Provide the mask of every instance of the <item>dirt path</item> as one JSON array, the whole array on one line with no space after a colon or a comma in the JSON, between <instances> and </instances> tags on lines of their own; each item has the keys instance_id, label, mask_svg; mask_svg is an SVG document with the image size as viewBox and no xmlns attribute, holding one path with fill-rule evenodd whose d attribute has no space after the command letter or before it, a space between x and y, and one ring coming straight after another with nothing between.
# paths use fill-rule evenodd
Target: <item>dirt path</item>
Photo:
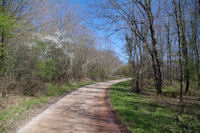
<instances>
[{"instance_id":1,"label":"dirt path","mask_svg":"<svg viewBox=\"0 0 200 133\"><path fill-rule=\"evenodd\" d=\"M91 133L114 133L123 132L120 127L120 123L116 121L116 119L114 116L106 98L107 92L107 88L111 85L128 79L124 79L122 80L116 80L89 85L85 87L80 88L61 99L59 101L52 105L43 112L34 118L28 123L23 127L16 132L20 133Z\"/></svg>"}]
</instances>

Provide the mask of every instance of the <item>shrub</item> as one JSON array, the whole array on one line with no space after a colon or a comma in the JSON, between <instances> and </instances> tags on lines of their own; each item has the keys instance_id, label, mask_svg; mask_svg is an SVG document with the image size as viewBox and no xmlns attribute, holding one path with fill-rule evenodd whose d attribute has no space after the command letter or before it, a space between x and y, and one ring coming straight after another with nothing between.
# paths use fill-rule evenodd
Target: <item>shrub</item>
<instances>
[{"instance_id":1,"label":"shrub","mask_svg":"<svg viewBox=\"0 0 200 133\"><path fill-rule=\"evenodd\" d=\"M100 67L97 67L93 69L89 72L89 77L93 80L102 80L106 78L107 78L107 77L106 73L104 69Z\"/></svg>"},{"instance_id":2,"label":"shrub","mask_svg":"<svg viewBox=\"0 0 200 133\"><path fill-rule=\"evenodd\" d=\"M57 69L55 65L56 61L54 59L50 59L50 60L46 62L44 61L42 61L38 62L37 66L38 72L37 74L43 78L45 80L52 81L52 80L57 78L60 74L59 70Z\"/></svg>"}]
</instances>

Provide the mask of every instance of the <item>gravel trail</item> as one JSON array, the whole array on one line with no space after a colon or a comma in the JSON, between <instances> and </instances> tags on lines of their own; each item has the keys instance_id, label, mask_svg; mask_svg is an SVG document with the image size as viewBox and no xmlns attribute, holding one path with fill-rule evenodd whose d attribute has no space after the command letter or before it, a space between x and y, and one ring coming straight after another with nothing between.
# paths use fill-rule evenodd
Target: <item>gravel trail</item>
<instances>
[{"instance_id":1,"label":"gravel trail","mask_svg":"<svg viewBox=\"0 0 200 133\"><path fill-rule=\"evenodd\" d=\"M103 82L86 86L78 89L74 91L67 95L38 115L29 122L22 127L23 128L18 129L17 133L118 133L123 132L120 125L120 121L117 121L109 104L107 98L107 88L112 85L119 82L124 81L129 79L123 79L119 80L114 80L106 82Z\"/></svg>"}]
</instances>

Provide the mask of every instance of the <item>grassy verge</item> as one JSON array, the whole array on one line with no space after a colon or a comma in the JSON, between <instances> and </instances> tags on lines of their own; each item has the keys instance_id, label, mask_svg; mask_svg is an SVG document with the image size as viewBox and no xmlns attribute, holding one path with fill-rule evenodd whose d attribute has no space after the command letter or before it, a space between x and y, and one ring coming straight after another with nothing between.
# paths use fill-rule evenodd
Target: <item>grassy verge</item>
<instances>
[{"instance_id":1,"label":"grassy verge","mask_svg":"<svg viewBox=\"0 0 200 133\"><path fill-rule=\"evenodd\" d=\"M74 82L60 85L49 83L47 85L48 90L47 90L45 95L38 97L32 97L22 102L17 105L15 105L1 111L0 114L0 132L4 132L8 129L14 126L16 122L17 121L23 118L24 118L24 116L28 114L29 110L33 109L46 103L51 99L54 97L71 92L71 91L83 86L94 83L95 82L89 81L85 82Z\"/></svg>"},{"instance_id":2,"label":"grassy verge","mask_svg":"<svg viewBox=\"0 0 200 133\"><path fill-rule=\"evenodd\" d=\"M194 115L186 113L181 113L181 114L177 112L172 110L170 107L159 104L154 100L147 96L142 94L137 94L130 92L129 85L129 81L126 81L113 85L110 90L110 94L111 104L112 104L115 111L116 111L120 118L131 131L132 132L153 132L151 133L158 132L199 132L200 130L200 120L199 116Z\"/></svg>"}]
</instances>

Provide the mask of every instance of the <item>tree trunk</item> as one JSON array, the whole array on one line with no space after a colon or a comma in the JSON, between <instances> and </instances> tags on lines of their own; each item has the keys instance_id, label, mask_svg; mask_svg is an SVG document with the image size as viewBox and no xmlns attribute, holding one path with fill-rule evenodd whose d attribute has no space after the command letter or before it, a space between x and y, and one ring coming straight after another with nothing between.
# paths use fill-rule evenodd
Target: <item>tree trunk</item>
<instances>
[{"instance_id":1,"label":"tree trunk","mask_svg":"<svg viewBox=\"0 0 200 133\"><path fill-rule=\"evenodd\" d=\"M173 0L174 7L174 11L176 24L178 35L178 42L179 52L178 50L179 58L180 74L180 102L182 102L183 88L183 71L182 56L182 50L181 41L180 26L180 20L181 22L180 17L181 19L180 15L180 11L179 13L179 17L178 14L178 8L180 8L180 0L178 2L178 7L177 5L177 1L175 0Z\"/></svg>"},{"instance_id":2,"label":"tree trunk","mask_svg":"<svg viewBox=\"0 0 200 133\"><path fill-rule=\"evenodd\" d=\"M157 48L157 43L156 41L154 28L153 24L154 20L153 16L151 12L150 5L150 3L148 3L148 9L146 11L148 15L149 25L150 30L151 34L152 44L152 56L154 72L155 82L156 82L155 85L157 92L157 94L162 94L162 78L161 63Z\"/></svg>"},{"instance_id":3,"label":"tree trunk","mask_svg":"<svg viewBox=\"0 0 200 133\"><path fill-rule=\"evenodd\" d=\"M197 72L197 79L198 81L197 80L198 84L198 89L200 89L200 63L199 59L200 59L198 48L197 42L195 45L195 57L196 55L195 59L196 58Z\"/></svg>"},{"instance_id":4,"label":"tree trunk","mask_svg":"<svg viewBox=\"0 0 200 133\"><path fill-rule=\"evenodd\" d=\"M197 75L198 89L200 89L200 58L199 53L199 49L198 45L199 46L197 42L198 34L198 23L197 25L198 21L197 23L198 13L198 0L196 0L195 3L195 8L194 17L194 21L192 25L194 26L192 26L193 36L192 34L193 38L193 40L194 44L193 42L194 48L195 57L197 68ZM199 15L200 13L200 7L199 9ZM199 0L199 4L200 6L200 2Z\"/></svg>"},{"instance_id":5,"label":"tree trunk","mask_svg":"<svg viewBox=\"0 0 200 133\"><path fill-rule=\"evenodd\" d=\"M189 66L188 51L186 38L185 27L185 19L182 15L183 12L184 14L184 10L180 9L182 8L180 5L180 0L179 3L179 10L180 22L180 26L182 34L182 39L183 49L182 47L183 51L183 55L185 63L184 62L185 66L185 78L186 84L185 93L187 93L189 89L190 81L190 75Z\"/></svg>"},{"instance_id":6,"label":"tree trunk","mask_svg":"<svg viewBox=\"0 0 200 133\"><path fill-rule=\"evenodd\" d=\"M169 82L170 80L170 85L172 85L172 64L171 55L171 51L170 36L170 16L167 18L169 19L167 27L166 26L167 32L167 71L168 75L167 73L168 77Z\"/></svg>"},{"instance_id":7,"label":"tree trunk","mask_svg":"<svg viewBox=\"0 0 200 133\"><path fill-rule=\"evenodd\" d=\"M1 41L0 54L0 69L4 68L3 67L4 61L4 41L5 39L3 31L1 37Z\"/></svg>"},{"instance_id":8,"label":"tree trunk","mask_svg":"<svg viewBox=\"0 0 200 133\"><path fill-rule=\"evenodd\" d=\"M3 67L4 61L4 48L5 38L5 34L3 30L1 34L1 38L0 51L0 69L4 68ZM4 0L2 0L2 10L3 16L5 13L5 7L6 1Z\"/></svg>"},{"instance_id":9,"label":"tree trunk","mask_svg":"<svg viewBox=\"0 0 200 133\"><path fill-rule=\"evenodd\" d=\"M136 79L136 84L134 90L135 93L139 93L140 91L140 90L139 83L140 85L139 80L140 80L138 75Z\"/></svg>"},{"instance_id":10,"label":"tree trunk","mask_svg":"<svg viewBox=\"0 0 200 133\"><path fill-rule=\"evenodd\" d=\"M180 79L180 102L182 102L183 88L183 66L182 68L183 64L182 66L182 61L181 57L179 57L180 69L180 76L181 74ZM179 51L179 55L180 53L182 51Z\"/></svg>"},{"instance_id":11,"label":"tree trunk","mask_svg":"<svg viewBox=\"0 0 200 133\"><path fill-rule=\"evenodd\" d=\"M189 65L188 60L189 62L188 57L187 50L187 46L184 46L185 48L184 47L185 51L184 53L185 57L184 55L185 61L185 68L186 66L185 71L185 78L186 84L185 93L187 93L189 89L190 81L190 76L189 67L188 63Z\"/></svg>"}]
</instances>

